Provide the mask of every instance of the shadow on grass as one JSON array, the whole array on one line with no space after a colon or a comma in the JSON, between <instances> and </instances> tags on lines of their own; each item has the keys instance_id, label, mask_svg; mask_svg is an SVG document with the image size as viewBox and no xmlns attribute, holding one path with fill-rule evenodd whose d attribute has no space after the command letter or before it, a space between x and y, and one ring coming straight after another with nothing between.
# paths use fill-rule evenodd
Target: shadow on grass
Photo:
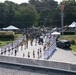
<instances>
[{"instance_id":1,"label":"shadow on grass","mask_svg":"<svg viewBox=\"0 0 76 75\"><path fill-rule=\"evenodd\" d=\"M69 51L70 50L71 51L73 49L69 48L65 48L63 49Z\"/></svg>"}]
</instances>

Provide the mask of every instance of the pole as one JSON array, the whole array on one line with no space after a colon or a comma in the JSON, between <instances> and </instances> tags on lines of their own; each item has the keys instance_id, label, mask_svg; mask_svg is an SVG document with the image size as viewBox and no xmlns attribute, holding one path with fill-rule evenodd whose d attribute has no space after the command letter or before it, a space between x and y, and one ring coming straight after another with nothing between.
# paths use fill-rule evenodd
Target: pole
<instances>
[{"instance_id":1,"label":"pole","mask_svg":"<svg viewBox=\"0 0 76 75\"><path fill-rule=\"evenodd\" d=\"M64 23L63 14L63 9L61 12L61 22L62 32L62 36L63 34L63 27Z\"/></svg>"},{"instance_id":2,"label":"pole","mask_svg":"<svg viewBox=\"0 0 76 75\"><path fill-rule=\"evenodd\" d=\"M62 6L61 11L61 24L62 30L62 34L63 36L63 32L64 20L64 11L63 13L64 9L64 4L62 4L61 8Z\"/></svg>"}]
</instances>

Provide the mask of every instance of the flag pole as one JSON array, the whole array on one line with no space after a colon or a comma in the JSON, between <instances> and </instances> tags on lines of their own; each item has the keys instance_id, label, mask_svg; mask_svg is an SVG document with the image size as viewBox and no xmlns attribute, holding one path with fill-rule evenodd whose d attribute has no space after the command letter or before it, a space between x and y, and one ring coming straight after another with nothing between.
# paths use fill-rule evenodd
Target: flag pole
<instances>
[{"instance_id":1,"label":"flag pole","mask_svg":"<svg viewBox=\"0 0 76 75\"><path fill-rule=\"evenodd\" d=\"M64 20L64 11L63 13L64 9L64 4L62 2L61 9L61 24L62 30L62 34L63 36L63 32Z\"/></svg>"}]
</instances>

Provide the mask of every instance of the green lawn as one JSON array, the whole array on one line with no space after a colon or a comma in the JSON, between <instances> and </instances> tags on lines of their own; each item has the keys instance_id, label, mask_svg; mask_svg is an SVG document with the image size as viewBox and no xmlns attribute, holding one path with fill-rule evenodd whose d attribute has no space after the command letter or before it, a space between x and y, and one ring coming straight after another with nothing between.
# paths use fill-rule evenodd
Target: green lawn
<instances>
[{"instance_id":1,"label":"green lawn","mask_svg":"<svg viewBox=\"0 0 76 75\"><path fill-rule=\"evenodd\" d=\"M0 47L10 42L12 41L0 41Z\"/></svg>"},{"instance_id":2,"label":"green lawn","mask_svg":"<svg viewBox=\"0 0 76 75\"><path fill-rule=\"evenodd\" d=\"M61 35L58 39L58 40L62 40L63 39L71 41L71 40L75 40L76 42L76 35ZM71 47L70 47L72 50L76 52L76 45L71 45Z\"/></svg>"},{"instance_id":3,"label":"green lawn","mask_svg":"<svg viewBox=\"0 0 76 75\"><path fill-rule=\"evenodd\" d=\"M76 35L61 35L59 39L59 40L64 39L71 41L72 40L76 40Z\"/></svg>"},{"instance_id":4,"label":"green lawn","mask_svg":"<svg viewBox=\"0 0 76 75\"><path fill-rule=\"evenodd\" d=\"M23 34L15 34L15 39L21 36Z\"/></svg>"},{"instance_id":5,"label":"green lawn","mask_svg":"<svg viewBox=\"0 0 76 75\"><path fill-rule=\"evenodd\" d=\"M0 47L10 42L16 41L14 40L10 40L9 38L9 41L4 41L6 40L2 41L0 39ZM15 34L15 39L22 35L23 34Z\"/></svg>"},{"instance_id":6,"label":"green lawn","mask_svg":"<svg viewBox=\"0 0 76 75\"><path fill-rule=\"evenodd\" d=\"M72 50L76 52L76 45L71 45L71 47L70 47Z\"/></svg>"}]
</instances>

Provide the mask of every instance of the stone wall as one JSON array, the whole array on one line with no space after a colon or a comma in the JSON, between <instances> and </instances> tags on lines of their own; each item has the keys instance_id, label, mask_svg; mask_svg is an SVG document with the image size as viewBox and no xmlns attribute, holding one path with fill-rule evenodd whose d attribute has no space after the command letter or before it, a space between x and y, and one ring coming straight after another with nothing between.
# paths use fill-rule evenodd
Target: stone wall
<instances>
[{"instance_id":1,"label":"stone wall","mask_svg":"<svg viewBox=\"0 0 76 75\"><path fill-rule=\"evenodd\" d=\"M14 57L4 56L0 56L0 63L5 63L18 65L29 66L36 67L45 68L59 70L71 72L75 72L76 74L76 64L65 63L61 62L50 61L44 60L38 60L34 59L22 58Z\"/></svg>"}]
</instances>

